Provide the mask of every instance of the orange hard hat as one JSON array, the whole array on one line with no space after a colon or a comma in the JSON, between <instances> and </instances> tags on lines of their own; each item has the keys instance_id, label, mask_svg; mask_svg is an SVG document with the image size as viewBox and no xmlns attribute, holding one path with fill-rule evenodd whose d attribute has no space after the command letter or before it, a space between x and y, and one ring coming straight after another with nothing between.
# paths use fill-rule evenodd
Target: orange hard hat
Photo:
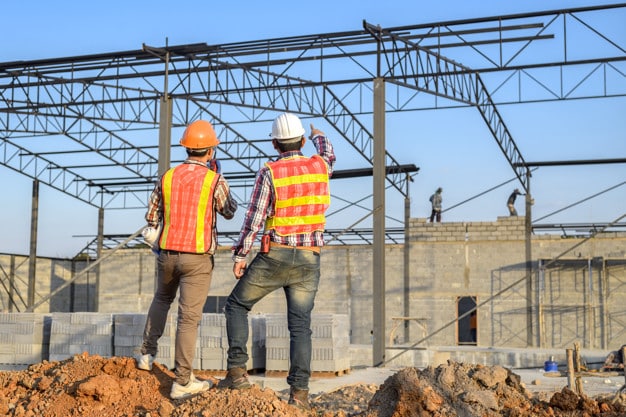
<instances>
[{"instance_id":1,"label":"orange hard hat","mask_svg":"<svg viewBox=\"0 0 626 417\"><path fill-rule=\"evenodd\" d=\"M182 137L180 140L180 144L186 148L193 149L202 149L214 147L218 145L219 141L212 125L210 122L203 120L197 120L188 125L184 132Z\"/></svg>"}]
</instances>

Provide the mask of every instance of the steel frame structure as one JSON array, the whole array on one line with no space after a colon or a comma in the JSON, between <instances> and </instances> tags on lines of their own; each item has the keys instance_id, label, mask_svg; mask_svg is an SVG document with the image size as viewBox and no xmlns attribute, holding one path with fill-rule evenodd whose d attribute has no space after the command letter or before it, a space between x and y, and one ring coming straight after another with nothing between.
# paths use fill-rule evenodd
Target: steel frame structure
<instances>
[{"instance_id":1,"label":"steel frame structure","mask_svg":"<svg viewBox=\"0 0 626 417\"><path fill-rule=\"evenodd\" d=\"M139 50L30 61L0 62L0 164L93 206L108 209L144 207L158 170L158 147L153 139L160 122L160 103L169 99L172 106L171 127L177 129L200 117L214 121L221 139L220 154L224 170L233 182L254 173L271 155L262 149L264 140L249 132L250 126L271 120L277 111L293 111L305 118L323 118L352 149L355 157L370 167L373 159L372 112L372 79L381 78L394 88L387 87L386 113L469 106L478 110L523 187L528 187L523 157L498 111L498 105L533 102L626 96L626 47L621 26L616 29L607 16L626 15L626 4L609 5L385 28L364 22L361 30L215 45L197 44L158 47L144 46ZM404 195L409 177L402 169L387 170L387 182ZM387 153L385 158L387 167L400 167L398 160Z\"/></svg>"},{"instance_id":2,"label":"steel frame structure","mask_svg":"<svg viewBox=\"0 0 626 417\"><path fill-rule=\"evenodd\" d=\"M258 125L267 126L277 112L291 111L305 118L325 120L353 153L342 158L358 160L372 170L374 176L373 223L374 298L382 301L374 307L373 354L375 366L384 362L385 292L384 243L399 231L385 228L385 181L407 199L411 172L386 150L384 127L386 113L473 106L478 111L526 193L526 287L527 343L532 346L530 170L497 107L502 105L626 96L626 41L623 26L626 16L626 3L384 28L364 21L360 30L214 45L204 43L156 47L144 45L138 50L60 58L0 63L0 164L33 179L33 197L40 182L99 209L98 256L103 246L102 220L105 209L144 208L159 173L170 163L171 130L180 129L199 117L213 121L221 141L219 158L226 176L234 186L250 187L250 177L272 156L264 148L268 138L258 138ZM31 309L37 306L34 301L35 273L36 212L33 208L28 304ZM330 236L340 241L347 230L367 242L368 233L351 226Z\"/></svg>"}]
</instances>

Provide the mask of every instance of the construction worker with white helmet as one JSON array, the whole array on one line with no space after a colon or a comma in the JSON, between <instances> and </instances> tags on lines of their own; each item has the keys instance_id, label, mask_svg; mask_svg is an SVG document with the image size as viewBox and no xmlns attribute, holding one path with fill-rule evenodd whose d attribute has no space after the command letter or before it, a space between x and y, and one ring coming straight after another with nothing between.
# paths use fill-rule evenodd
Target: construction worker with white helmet
<instances>
[{"instance_id":1,"label":"construction worker with white helmet","mask_svg":"<svg viewBox=\"0 0 626 417\"><path fill-rule=\"evenodd\" d=\"M187 158L182 164L170 169L163 174L152 192L145 218L149 227L159 231L155 244L158 249L157 268L158 282L145 325L141 349L136 358L138 369L151 370L158 350L158 340L163 333L171 304L179 291L179 301L175 348L175 378L170 393L171 399L179 399L210 389L212 385L210 381L200 381L192 375L198 328L210 286L214 264L213 255L217 247L216 218L218 213L226 219L232 219L238 206L230 192L229 185L221 174L209 168L217 164L212 163L219 140L211 123L204 120L197 120L187 126L180 141L187 154Z\"/></svg>"},{"instance_id":2,"label":"construction worker with white helmet","mask_svg":"<svg viewBox=\"0 0 626 417\"><path fill-rule=\"evenodd\" d=\"M309 410L308 394L312 352L311 329L311 316L320 276L320 249L324 245L325 213L330 204L329 181L336 159L332 145L323 132L312 125L309 137L318 152L311 157L305 157L301 150L306 141L305 131L299 118L292 113L282 113L273 121L271 137L273 145L279 156L276 161L268 162L257 173L250 201L237 244L233 248L233 270L237 283L226 301L225 310L229 346L227 363L228 373L217 387L241 389L250 387L246 366L249 357L246 346L248 338L248 313L257 302L273 291L283 288L287 301L287 317L290 334L290 367L287 378L290 389L289 403ZM248 266L247 259L258 233L262 234L260 250Z\"/></svg>"}]
</instances>

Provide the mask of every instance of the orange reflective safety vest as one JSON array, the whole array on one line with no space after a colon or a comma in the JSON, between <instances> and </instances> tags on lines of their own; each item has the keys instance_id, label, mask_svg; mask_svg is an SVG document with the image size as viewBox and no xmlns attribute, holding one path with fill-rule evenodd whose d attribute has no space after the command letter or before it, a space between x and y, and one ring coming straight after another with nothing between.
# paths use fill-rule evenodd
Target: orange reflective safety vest
<instances>
[{"instance_id":1,"label":"orange reflective safety vest","mask_svg":"<svg viewBox=\"0 0 626 417\"><path fill-rule=\"evenodd\" d=\"M161 179L161 187L163 199L164 219L163 229L159 243L162 249L193 253L205 253L209 251L211 244L215 221L215 216L213 208L213 196L218 177L214 171L195 164L183 164L168 170Z\"/></svg>"},{"instance_id":2,"label":"orange reflective safety vest","mask_svg":"<svg viewBox=\"0 0 626 417\"><path fill-rule=\"evenodd\" d=\"M300 155L266 163L271 174L276 198L275 199L274 216L266 220L265 230L273 229L277 234L284 236L294 234L310 233L314 231L323 231L325 227L325 218L324 214L330 204L328 167L324 159L317 155L309 158Z\"/></svg>"}]
</instances>

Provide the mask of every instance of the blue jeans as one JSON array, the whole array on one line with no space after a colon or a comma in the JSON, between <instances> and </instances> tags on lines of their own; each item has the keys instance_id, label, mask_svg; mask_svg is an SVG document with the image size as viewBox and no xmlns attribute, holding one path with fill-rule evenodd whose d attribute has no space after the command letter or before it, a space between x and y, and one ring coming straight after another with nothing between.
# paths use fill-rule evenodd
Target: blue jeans
<instances>
[{"instance_id":1,"label":"blue jeans","mask_svg":"<svg viewBox=\"0 0 626 417\"><path fill-rule=\"evenodd\" d=\"M249 358L246 346L249 337L248 314L254 305L265 296L281 287L286 295L288 328L290 333L290 365L287 382L291 386L298 389L307 389L311 372L312 343L311 338L311 317L320 277L320 254L308 250L272 247L269 253L257 255L235 286L227 300L225 307L227 334L229 344L227 368L245 367Z\"/></svg>"}]
</instances>

